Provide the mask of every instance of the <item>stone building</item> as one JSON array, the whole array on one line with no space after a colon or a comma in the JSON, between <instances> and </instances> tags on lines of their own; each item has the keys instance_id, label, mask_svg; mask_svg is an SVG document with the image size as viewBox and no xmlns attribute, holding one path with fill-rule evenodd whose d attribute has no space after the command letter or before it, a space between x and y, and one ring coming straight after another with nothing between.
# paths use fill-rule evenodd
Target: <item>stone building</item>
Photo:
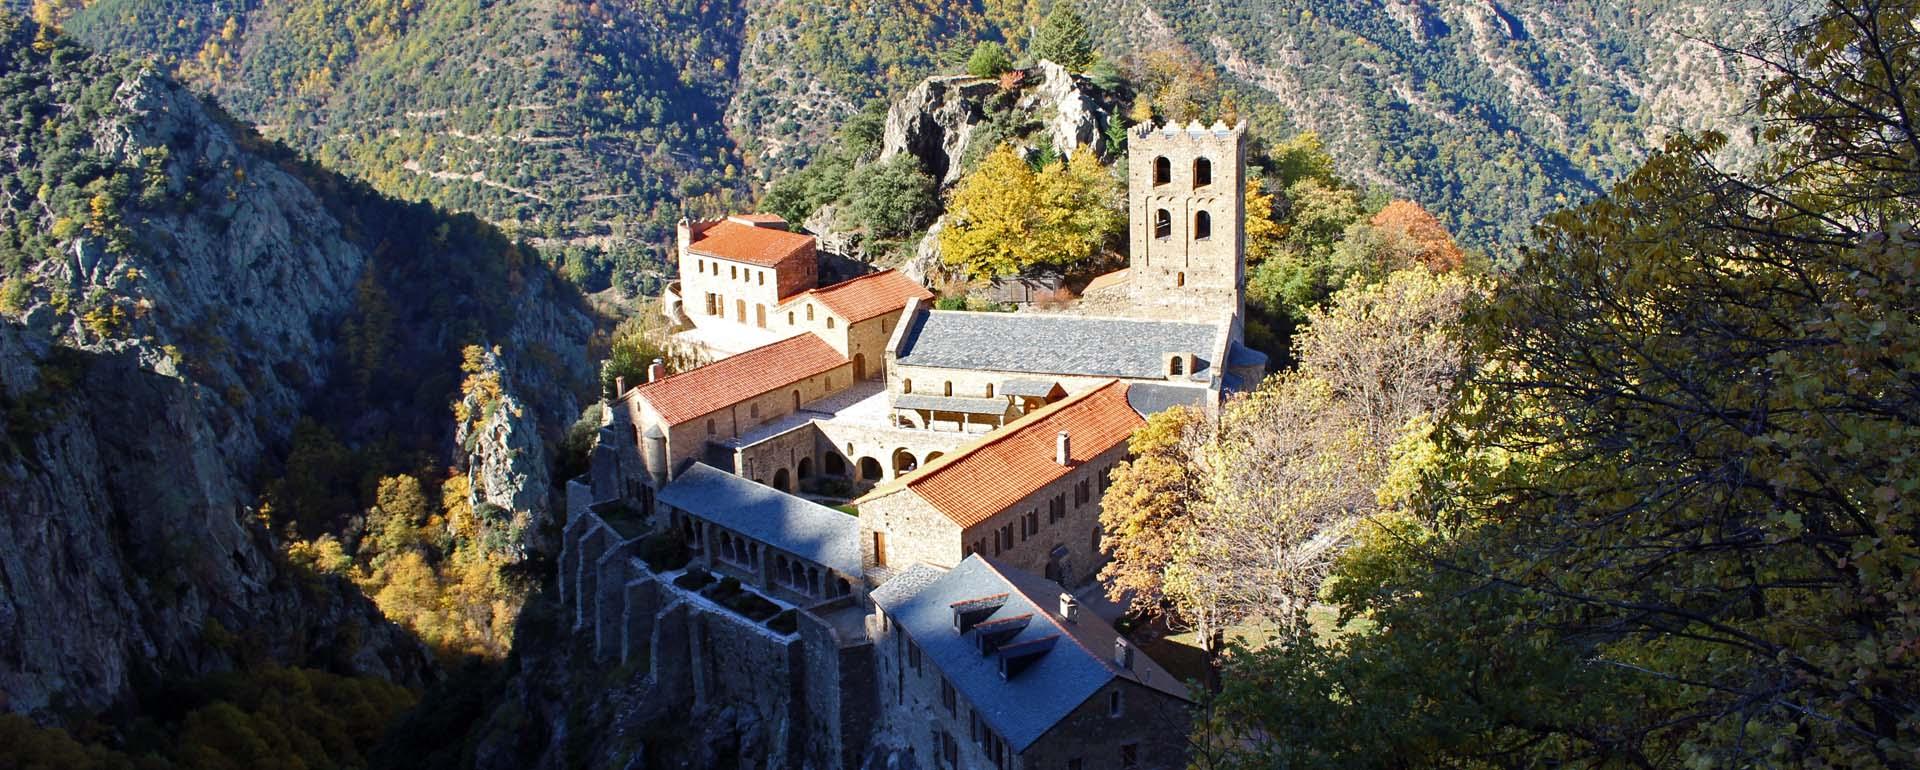
<instances>
[{"instance_id":1,"label":"stone building","mask_svg":"<svg viewBox=\"0 0 1920 770\"><path fill-rule=\"evenodd\" d=\"M924 287L896 270L883 270L826 287L811 289L789 299L780 306L776 322L783 321L787 329L797 332L809 332L820 337L851 361L856 380L876 379L884 375L885 351L904 307L911 301L928 301L934 295Z\"/></svg>"},{"instance_id":2,"label":"stone building","mask_svg":"<svg viewBox=\"0 0 1920 770\"><path fill-rule=\"evenodd\" d=\"M972 554L989 555L1002 562L1072 587L1092 579L1101 564L1099 506L1113 465L1125 457L1128 436L1145 421L1128 401L1128 384L1111 380L1104 385L1041 408L953 454L946 455L890 483L879 486L858 501L861 561L867 572L880 576L918 562L951 568Z\"/></svg>"},{"instance_id":3,"label":"stone building","mask_svg":"<svg viewBox=\"0 0 1920 770\"><path fill-rule=\"evenodd\" d=\"M873 614L866 620L874 655L879 717L876 740L904 746L912 766L923 768L995 768L999 770L1101 770L1110 769L1173 770L1184 766L1190 701L1186 687L1052 582L976 553L949 570L922 564L908 569L872 592Z\"/></svg>"},{"instance_id":4,"label":"stone building","mask_svg":"<svg viewBox=\"0 0 1920 770\"><path fill-rule=\"evenodd\" d=\"M710 446L796 412L806 403L838 392L854 382L853 364L819 336L804 333L705 366L663 377L656 366L649 382L621 393L609 414L616 435L627 434L623 448L633 450L627 463L629 487L641 498L643 508L651 510L651 496L688 464L705 456Z\"/></svg>"},{"instance_id":5,"label":"stone building","mask_svg":"<svg viewBox=\"0 0 1920 770\"><path fill-rule=\"evenodd\" d=\"M802 605L865 593L858 547L858 523L850 515L697 462L661 490L658 499L670 525L681 530L698 563L710 572L733 575L771 597Z\"/></svg>"},{"instance_id":6,"label":"stone building","mask_svg":"<svg viewBox=\"0 0 1920 770\"><path fill-rule=\"evenodd\" d=\"M1231 311L1236 327L1244 311L1245 265L1245 123L1230 128L1220 123L1205 128L1196 122L1183 127L1172 123L1157 128L1148 123L1131 129L1128 142L1129 291L1141 306L1169 306L1177 310Z\"/></svg>"},{"instance_id":7,"label":"stone building","mask_svg":"<svg viewBox=\"0 0 1920 770\"><path fill-rule=\"evenodd\" d=\"M763 329L769 328L769 317L785 299L817 286L818 267L814 237L787 231L787 223L776 215L748 214L711 222L681 222L677 229L680 278L677 291L687 317L730 320L735 323Z\"/></svg>"}]
</instances>

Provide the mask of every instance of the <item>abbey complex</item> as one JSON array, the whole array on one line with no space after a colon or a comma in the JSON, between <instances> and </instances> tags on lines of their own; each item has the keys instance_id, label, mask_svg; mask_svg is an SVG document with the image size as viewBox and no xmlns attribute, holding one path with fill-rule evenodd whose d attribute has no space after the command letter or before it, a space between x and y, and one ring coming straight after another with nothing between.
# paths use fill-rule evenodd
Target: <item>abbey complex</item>
<instances>
[{"instance_id":1,"label":"abbey complex","mask_svg":"<svg viewBox=\"0 0 1920 770\"><path fill-rule=\"evenodd\" d=\"M1178 405L1217 410L1224 396L1260 382L1267 358L1243 344L1245 126L1136 126L1129 138L1130 265L1093 281L1079 304L1063 313L934 310L929 290L891 269L820 287L814 238L767 214L679 226L679 281L667 287L664 306L684 342L704 348L714 362L670 375L657 363L644 383L619 382L586 477L571 483L561 580L576 626L592 633L599 655L648 664L650 675L706 699L733 699L788 729L766 737L774 763L840 768L880 760L897 767L1099 768L1184 766L1191 695L1182 682L1113 628L1118 613L1094 580L1103 562L1099 506L1131 433L1148 415Z\"/></svg>"}]
</instances>

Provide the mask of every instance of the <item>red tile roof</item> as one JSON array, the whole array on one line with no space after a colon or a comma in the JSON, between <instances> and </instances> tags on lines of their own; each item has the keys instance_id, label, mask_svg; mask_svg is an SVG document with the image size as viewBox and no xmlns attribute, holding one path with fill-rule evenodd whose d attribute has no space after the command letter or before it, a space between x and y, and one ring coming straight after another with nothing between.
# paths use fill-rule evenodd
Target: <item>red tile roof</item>
<instances>
[{"instance_id":1,"label":"red tile roof","mask_svg":"<svg viewBox=\"0 0 1920 770\"><path fill-rule=\"evenodd\" d=\"M826 287L811 290L787 302L810 297L816 299L830 311L850 324L861 322L886 313L900 310L912 298L931 299L934 295L923 286L896 270L891 269L854 278Z\"/></svg>"},{"instance_id":2,"label":"red tile roof","mask_svg":"<svg viewBox=\"0 0 1920 770\"><path fill-rule=\"evenodd\" d=\"M805 379L849 364L848 360L815 334L806 333L757 348L641 386L634 391L655 410L668 425L678 425L757 396L783 388Z\"/></svg>"},{"instance_id":3,"label":"red tile roof","mask_svg":"<svg viewBox=\"0 0 1920 770\"><path fill-rule=\"evenodd\" d=\"M702 235L689 243L690 250L708 256L772 267L797 256L810 256L815 239L808 235L728 221L722 221L708 227Z\"/></svg>"},{"instance_id":4,"label":"red tile roof","mask_svg":"<svg viewBox=\"0 0 1920 770\"><path fill-rule=\"evenodd\" d=\"M1083 464L1129 438L1133 430L1145 422L1126 400L1128 385L1115 379L1098 388L1041 408L954 453L942 457L901 478L873 490L862 500L870 500L909 488L957 524L966 528L987 520L1073 470L1056 462L1056 436L1063 431L1069 433L1071 466Z\"/></svg>"}]
</instances>

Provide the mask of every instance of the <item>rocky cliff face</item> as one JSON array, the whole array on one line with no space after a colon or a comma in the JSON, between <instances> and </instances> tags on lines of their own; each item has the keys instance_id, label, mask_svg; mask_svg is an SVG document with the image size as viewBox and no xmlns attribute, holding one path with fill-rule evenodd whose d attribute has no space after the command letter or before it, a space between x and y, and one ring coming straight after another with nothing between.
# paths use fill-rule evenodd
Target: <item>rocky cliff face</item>
<instances>
[{"instance_id":1,"label":"rocky cliff face","mask_svg":"<svg viewBox=\"0 0 1920 770\"><path fill-rule=\"evenodd\" d=\"M298 572L286 565L260 507L260 480L277 474L293 428L302 418L327 420L350 438L373 441L403 429L453 431L438 384L459 381L433 352L469 339L497 341L512 389L543 394L453 460L479 469L488 498L535 508L547 491L537 426L571 418L588 370L584 347L591 325L539 265L487 259L504 240L420 207L390 202L292 159L149 69L36 39L32 27L0 14L0 69L10 69L9 107L47 115L47 132L31 120L0 129L0 224L29 238L9 241L0 326L0 708L52 720L124 703L140 685L262 659L416 682L432 674L425 650L344 582ZM424 415L405 415L409 401L439 405ZM37 194L20 195L22 180L46 179Z\"/></svg>"},{"instance_id":2,"label":"rocky cliff face","mask_svg":"<svg viewBox=\"0 0 1920 770\"><path fill-rule=\"evenodd\" d=\"M905 152L921 160L922 168L944 186L956 182L964 172L963 163L983 126L997 121L1005 128L988 136L992 141L1020 140L1019 129L1038 127L1038 135L1031 139L1035 146L1044 145L1066 158L1084 145L1099 153L1105 150L1104 132L1111 118L1104 94L1090 82L1046 60L1018 75L1019 83L1010 91L999 81L960 75L927 77L888 109L879 160L883 162Z\"/></svg>"}]
</instances>

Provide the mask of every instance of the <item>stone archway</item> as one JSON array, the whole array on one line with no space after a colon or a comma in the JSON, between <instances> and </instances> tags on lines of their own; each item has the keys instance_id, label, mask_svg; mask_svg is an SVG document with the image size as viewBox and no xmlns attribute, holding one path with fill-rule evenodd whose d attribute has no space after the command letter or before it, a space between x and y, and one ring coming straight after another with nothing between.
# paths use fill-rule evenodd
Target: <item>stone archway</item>
<instances>
[{"instance_id":1,"label":"stone archway","mask_svg":"<svg viewBox=\"0 0 1920 770\"><path fill-rule=\"evenodd\" d=\"M828 451L823 461L823 472L829 476L841 478L849 478L849 468L846 460L839 452Z\"/></svg>"},{"instance_id":2,"label":"stone archway","mask_svg":"<svg viewBox=\"0 0 1920 770\"><path fill-rule=\"evenodd\" d=\"M892 456L892 465L896 475L908 473L918 468L919 463L912 453L903 447L895 450Z\"/></svg>"},{"instance_id":3,"label":"stone archway","mask_svg":"<svg viewBox=\"0 0 1920 770\"><path fill-rule=\"evenodd\" d=\"M777 489L784 492L792 492L789 473L786 468L781 468L775 472L772 486Z\"/></svg>"},{"instance_id":4,"label":"stone archway","mask_svg":"<svg viewBox=\"0 0 1920 770\"><path fill-rule=\"evenodd\" d=\"M797 478L800 480L805 480L812 477L812 458L808 457L803 457L799 459L797 466Z\"/></svg>"},{"instance_id":5,"label":"stone archway","mask_svg":"<svg viewBox=\"0 0 1920 770\"><path fill-rule=\"evenodd\" d=\"M871 457L862 457L858 460L859 478L863 481L880 481L883 476L883 468L879 461Z\"/></svg>"},{"instance_id":6,"label":"stone archway","mask_svg":"<svg viewBox=\"0 0 1920 770\"><path fill-rule=\"evenodd\" d=\"M923 464L930 464L943 455L943 453L936 451L929 453L925 458Z\"/></svg>"}]
</instances>

